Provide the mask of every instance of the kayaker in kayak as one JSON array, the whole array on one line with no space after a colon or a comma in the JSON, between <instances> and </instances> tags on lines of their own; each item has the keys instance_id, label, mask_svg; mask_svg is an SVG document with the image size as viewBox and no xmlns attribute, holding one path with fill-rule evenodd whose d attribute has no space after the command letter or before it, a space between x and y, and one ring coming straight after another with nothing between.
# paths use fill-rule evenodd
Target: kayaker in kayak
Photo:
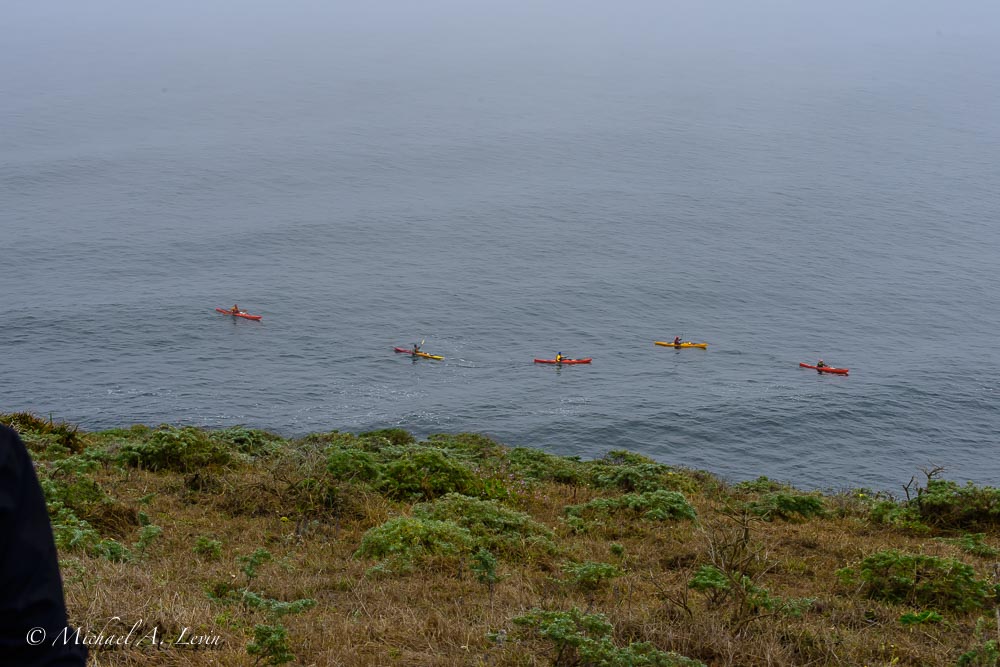
<instances>
[{"instance_id":1,"label":"kayaker in kayak","mask_svg":"<svg viewBox=\"0 0 1000 667\"><path fill-rule=\"evenodd\" d=\"M416 343L413 344L413 348L412 350L413 354L420 352L420 345Z\"/></svg>"},{"instance_id":2,"label":"kayaker in kayak","mask_svg":"<svg viewBox=\"0 0 1000 667\"><path fill-rule=\"evenodd\" d=\"M557 363L562 361L565 359L564 358L561 352L557 352L556 357L555 355L555 360Z\"/></svg>"},{"instance_id":3,"label":"kayaker in kayak","mask_svg":"<svg viewBox=\"0 0 1000 667\"><path fill-rule=\"evenodd\" d=\"M677 346L681 345L682 342L680 337L679 336L675 336L675 338L673 342L674 345Z\"/></svg>"},{"instance_id":4,"label":"kayaker in kayak","mask_svg":"<svg viewBox=\"0 0 1000 667\"><path fill-rule=\"evenodd\" d=\"M234 305L230 311L234 314L238 314L241 312L239 308L239 306L234 304Z\"/></svg>"},{"instance_id":5,"label":"kayaker in kayak","mask_svg":"<svg viewBox=\"0 0 1000 667\"><path fill-rule=\"evenodd\" d=\"M824 361L821 358L816 364L816 368L823 368L827 366Z\"/></svg>"}]
</instances>

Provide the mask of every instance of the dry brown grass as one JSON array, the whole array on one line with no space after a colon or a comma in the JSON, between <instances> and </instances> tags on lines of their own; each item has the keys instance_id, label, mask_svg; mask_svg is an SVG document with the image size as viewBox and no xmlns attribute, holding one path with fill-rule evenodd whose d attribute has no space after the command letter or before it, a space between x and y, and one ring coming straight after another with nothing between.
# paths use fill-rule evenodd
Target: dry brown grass
<instances>
[{"instance_id":1,"label":"dry brown grass","mask_svg":"<svg viewBox=\"0 0 1000 667\"><path fill-rule=\"evenodd\" d=\"M298 663L304 665L549 665L554 654L546 643L518 636L510 620L533 608L602 612L614 626L618 645L644 640L711 665L949 665L975 644L976 614L948 614L944 623L905 629L897 619L907 608L865 600L840 585L834 572L876 551L891 548L961 558L985 576L995 576L994 561L965 554L952 544L873 525L852 512L800 522L750 521L748 572L774 596L815 599L800 618L768 613L740 614L731 603L714 607L687 585L695 571L733 534L733 520L726 517L725 490L717 483L706 493L689 494L700 522L650 522L628 517L587 533L576 534L561 522L564 506L611 494L583 486L540 483L507 502L555 530L559 553L516 561L500 560L494 595L465 568L430 560L409 575L371 577L365 573L374 563L352 557L365 531L394 516L407 515L411 504L390 501L371 490L344 487L335 506L308 512L318 504L295 485L297 465L321 476L322 460L280 461L199 475L106 468L92 475L128 511L114 516L117 533L128 533L130 512L144 511L164 531L141 560L121 564L72 552L62 558L70 621L89 630L122 633L140 620L146 633L154 626L169 640L188 628L196 634L219 635L219 646L202 649L135 647L91 651L93 666L253 665L246 651L255 624L269 622L263 612L211 600L205 591L219 583L244 584L237 558L264 546L275 559L262 566L250 589L277 600L316 599L315 609L282 618ZM568 560L610 561L626 572L594 592L566 584L559 565ZM194 554L193 547L199 535L222 541L222 558L215 560ZM486 635L505 630L507 641L495 644ZM610 551L613 541L625 548L621 558ZM986 539L996 546L995 532Z\"/></svg>"}]
</instances>

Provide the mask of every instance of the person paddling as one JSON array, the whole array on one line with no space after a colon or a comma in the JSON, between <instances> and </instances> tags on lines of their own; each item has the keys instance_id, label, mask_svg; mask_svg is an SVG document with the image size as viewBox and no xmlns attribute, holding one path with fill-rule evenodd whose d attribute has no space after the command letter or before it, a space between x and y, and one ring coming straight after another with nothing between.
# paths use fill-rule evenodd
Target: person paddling
<instances>
[{"instance_id":1,"label":"person paddling","mask_svg":"<svg viewBox=\"0 0 1000 667\"><path fill-rule=\"evenodd\" d=\"M416 343L414 343L412 353L416 354L420 352L420 345Z\"/></svg>"},{"instance_id":2,"label":"person paddling","mask_svg":"<svg viewBox=\"0 0 1000 667\"><path fill-rule=\"evenodd\" d=\"M816 364L816 368L823 368L828 366L825 363L821 358Z\"/></svg>"},{"instance_id":3,"label":"person paddling","mask_svg":"<svg viewBox=\"0 0 1000 667\"><path fill-rule=\"evenodd\" d=\"M676 346L680 346L682 343L681 339L679 336L675 336L673 343Z\"/></svg>"},{"instance_id":4,"label":"person paddling","mask_svg":"<svg viewBox=\"0 0 1000 667\"><path fill-rule=\"evenodd\" d=\"M234 305L230 311L234 314L238 314L241 312L238 305L234 304Z\"/></svg>"},{"instance_id":5,"label":"person paddling","mask_svg":"<svg viewBox=\"0 0 1000 667\"><path fill-rule=\"evenodd\" d=\"M558 363L563 362L564 358L561 352L557 352L556 356L555 357L555 361Z\"/></svg>"}]
</instances>

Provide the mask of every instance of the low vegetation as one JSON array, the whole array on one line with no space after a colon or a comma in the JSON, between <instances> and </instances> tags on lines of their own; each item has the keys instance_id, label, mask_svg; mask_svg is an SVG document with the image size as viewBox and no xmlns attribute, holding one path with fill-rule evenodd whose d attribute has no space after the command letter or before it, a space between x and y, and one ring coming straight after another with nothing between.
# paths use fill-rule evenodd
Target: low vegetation
<instances>
[{"instance_id":1,"label":"low vegetation","mask_svg":"<svg viewBox=\"0 0 1000 667\"><path fill-rule=\"evenodd\" d=\"M440 434L422 441L397 428L358 434L331 432L290 439L242 426L215 431L190 428L137 426L92 433L48 418L22 413L0 416L21 434L36 463L58 545L71 621L81 628L125 635L137 621L169 643L92 646L99 665L544 665L584 667L730 665L1000 665L1000 525L1000 489L952 482L933 469L891 494L862 489L828 494L801 491L767 477L731 485L707 473L679 468L619 449L593 462L503 445L476 434Z\"/></svg>"}]
</instances>

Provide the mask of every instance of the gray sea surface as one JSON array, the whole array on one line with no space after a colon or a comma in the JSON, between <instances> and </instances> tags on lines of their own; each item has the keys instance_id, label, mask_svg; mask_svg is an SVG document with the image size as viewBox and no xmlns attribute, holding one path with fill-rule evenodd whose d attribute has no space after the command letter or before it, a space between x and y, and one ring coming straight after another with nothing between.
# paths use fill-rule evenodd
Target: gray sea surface
<instances>
[{"instance_id":1,"label":"gray sea surface","mask_svg":"<svg viewBox=\"0 0 1000 667\"><path fill-rule=\"evenodd\" d=\"M1000 273L1000 3L884 0L817 3L770 0L599 2L343 2L38 0L2 3L0 28L0 412L28 410L96 429L132 424L248 425L291 436L317 431L402 427L418 434L475 430L509 443L591 458L620 447L739 480L765 475L808 488L897 488L923 467L943 464L948 478L998 484ZM559 351L594 363L560 368L531 363ZM820 375L797 365L818 360L852 369L848 377ZM421 341L440 363L394 354L391 348ZM675 335L710 343L707 351L654 347ZM264 318L255 323L217 314L235 303Z\"/></svg>"}]
</instances>

